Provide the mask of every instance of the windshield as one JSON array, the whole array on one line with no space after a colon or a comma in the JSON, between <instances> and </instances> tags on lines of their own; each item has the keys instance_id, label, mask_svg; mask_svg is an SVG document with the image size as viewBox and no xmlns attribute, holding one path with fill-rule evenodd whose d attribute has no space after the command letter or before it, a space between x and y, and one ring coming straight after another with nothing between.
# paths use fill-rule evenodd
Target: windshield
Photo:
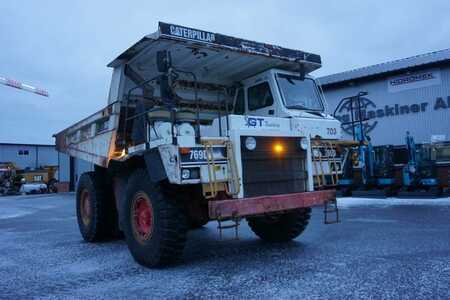
<instances>
[{"instance_id":1,"label":"windshield","mask_svg":"<svg viewBox=\"0 0 450 300\"><path fill-rule=\"evenodd\" d=\"M291 75L283 74L277 74L277 79L278 85L287 108L296 109L319 111L323 111L324 109L320 98L314 81L309 78L305 78L304 80L300 80L300 77Z\"/></svg>"}]
</instances>

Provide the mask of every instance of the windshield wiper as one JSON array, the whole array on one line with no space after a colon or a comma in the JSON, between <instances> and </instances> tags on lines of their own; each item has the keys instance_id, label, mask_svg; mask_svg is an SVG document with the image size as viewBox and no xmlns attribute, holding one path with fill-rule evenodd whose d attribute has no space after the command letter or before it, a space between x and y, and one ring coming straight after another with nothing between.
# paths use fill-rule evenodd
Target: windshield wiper
<instances>
[{"instance_id":1,"label":"windshield wiper","mask_svg":"<svg viewBox=\"0 0 450 300\"><path fill-rule=\"evenodd\" d=\"M308 109L307 107L300 105L292 105L290 106L286 106L286 108L291 109L300 109L304 110Z\"/></svg>"},{"instance_id":2,"label":"windshield wiper","mask_svg":"<svg viewBox=\"0 0 450 300\"><path fill-rule=\"evenodd\" d=\"M323 116L323 112L315 111L307 111L308 113L319 116Z\"/></svg>"},{"instance_id":3,"label":"windshield wiper","mask_svg":"<svg viewBox=\"0 0 450 300\"><path fill-rule=\"evenodd\" d=\"M297 109L304 110L304 111L318 116L322 116L323 112L324 111L319 111L311 110L304 106L300 105L293 105L291 106L286 106L286 108L291 109Z\"/></svg>"}]
</instances>

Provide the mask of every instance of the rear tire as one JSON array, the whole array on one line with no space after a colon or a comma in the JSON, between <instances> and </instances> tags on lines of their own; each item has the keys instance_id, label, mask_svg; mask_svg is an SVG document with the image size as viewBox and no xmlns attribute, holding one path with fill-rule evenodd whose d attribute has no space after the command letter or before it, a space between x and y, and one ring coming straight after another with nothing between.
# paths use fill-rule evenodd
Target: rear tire
<instances>
[{"instance_id":1,"label":"rear tire","mask_svg":"<svg viewBox=\"0 0 450 300\"><path fill-rule=\"evenodd\" d=\"M311 212L311 208L302 208L277 215L247 218L249 226L254 233L263 240L270 242L287 242L299 236L305 229L309 222Z\"/></svg>"},{"instance_id":2,"label":"rear tire","mask_svg":"<svg viewBox=\"0 0 450 300\"><path fill-rule=\"evenodd\" d=\"M52 179L48 182L47 187L48 185L48 192L51 193L56 193L58 192L57 185L58 181L56 179Z\"/></svg>"},{"instance_id":3,"label":"rear tire","mask_svg":"<svg viewBox=\"0 0 450 300\"><path fill-rule=\"evenodd\" d=\"M197 229L201 228L206 225L209 221L207 220L198 220L190 219L189 222L189 228L192 229Z\"/></svg>"},{"instance_id":4,"label":"rear tire","mask_svg":"<svg viewBox=\"0 0 450 300\"><path fill-rule=\"evenodd\" d=\"M80 232L84 240L88 242L97 242L108 238L112 238L117 221L113 199L108 191L108 188L105 181L105 178L98 173L94 172L88 172L81 175L77 186L76 197L76 202L77 218Z\"/></svg>"},{"instance_id":5,"label":"rear tire","mask_svg":"<svg viewBox=\"0 0 450 300\"><path fill-rule=\"evenodd\" d=\"M172 195L170 184L153 184L146 170L142 169L138 169L129 177L126 193L126 198L121 214L123 229L128 247L134 259L140 264L147 267L155 267L164 266L179 261L182 255L186 239L187 227L186 217L179 202Z\"/></svg>"}]
</instances>

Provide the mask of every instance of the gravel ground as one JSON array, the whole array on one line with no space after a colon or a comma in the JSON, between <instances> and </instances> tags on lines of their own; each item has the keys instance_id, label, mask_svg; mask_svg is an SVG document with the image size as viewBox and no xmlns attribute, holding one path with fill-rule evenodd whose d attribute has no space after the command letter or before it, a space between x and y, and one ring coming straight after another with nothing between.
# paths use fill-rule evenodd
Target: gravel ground
<instances>
[{"instance_id":1,"label":"gravel ground","mask_svg":"<svg viewBox=\"0 0 450 300\"><path fill-rule=\"evenodd\" d=\"M124 241L90 244L83 242L77 228L73 194L0 197L0 298L58 298L193 298L257 298L352 299L356 298L373 299L450 299L450 198L433 200L363 199L340 199L342 223L335 225L323 225L321 208L314 209L312 221L302 236L287 244L277 245L264 243L256 238L243 221L240 232L240 240L219 240L215 222L189 233L183 263L169 268L154 270L141 267L132 260ZM226 236L232 237L231 230Z\"/></svg>"}]
</instances>

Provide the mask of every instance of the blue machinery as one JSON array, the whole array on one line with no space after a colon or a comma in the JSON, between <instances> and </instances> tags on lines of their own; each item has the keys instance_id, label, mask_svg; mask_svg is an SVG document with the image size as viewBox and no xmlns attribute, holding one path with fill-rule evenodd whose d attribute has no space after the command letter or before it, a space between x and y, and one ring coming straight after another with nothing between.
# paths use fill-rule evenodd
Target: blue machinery
<instances>
[{"instance_id":1,"label":"blue machinery","mask_svg":"<svg viewBox=\"0 0 450 300\"><path fill-rule=\"evenodd\" d=\"M402 170L402 180L403 186L400 196L407 196L416 195L420 196L424 194L427 195L437 196L442 193L442 189L439 185L439 181L435 176L435 163L431 156L432 148L422 145L419 149L417 148L413 138L408 131L406 137L406 144L408 157L408 161Z\"/></svg>"},{"instance_id":2,"label":"blue machinery","mask_svg":"<svg viewBox=\"0 0 450 300\"><path fill-rule=\"evenodd\" d=\"M375 150L369 138L365 133L365 122L369 120L363 118L363 112L364 108L363 104L362 97L367 95L367 92L361 92L354 96L342 99L336 108L334 115L344 107L350 112L350 120L346 122L341 122L342 126L349 126L353 136L353 140L357 142L356 148L347 148L348 153L345 156L346 160L344 163L343 176L338 182L338 188L343 196L355 195L356 196L389 196L393 194L395 190L395 178L393 177L392 160L392 147L388 146ZM361 180L356 184L355 180L354 166L360 169Z\"/></svg>"},{"instance_id":3,"label":"blue machinery","mask_svg":"<svg viewBox=\"0 0 450 300\"><path fill-rule=\"evenodd\" d=\"M348 126L352 133L355 146L347 147L344 157L342 177L338 182L339 193L343 196L358 196L383 197L395 195L398 191L398 196L416 197L431 196L439 196L442 192L439 181L435 176L436 164L432 156L433 147L426 145L416 146L413 138L407 131L406 141L407 156L408 160L402 170L401 187L399 192L400 184L396 184L394 173L393 146L372 147L370 138L365 133L368 119L364 119L364 97L368 92L361 92L354 96L342 99L336 108L334 113L336 117L336 112L346 109L349 113L350 120L342 122L342 126ZM354 180L358 177L354 169L360 169L360 180Z\"/></svg>"}]
</instances>

